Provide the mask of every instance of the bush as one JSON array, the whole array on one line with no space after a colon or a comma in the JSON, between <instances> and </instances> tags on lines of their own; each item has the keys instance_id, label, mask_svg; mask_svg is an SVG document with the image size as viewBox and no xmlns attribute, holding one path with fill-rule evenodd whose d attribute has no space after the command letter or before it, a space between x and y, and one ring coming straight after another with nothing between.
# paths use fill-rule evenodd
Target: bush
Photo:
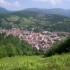
<instances>
[{"instance_id":1,"label":"bush","mask_svg":"<svg viewBox=\"0 0 70 70\"><path fill-rule=\"evenodd\" d=\"M45 54L45 56L51 56L56 54L60 54L70 52L70 37L68 37L64 40L63 40L49 48L47 50Z\"/></svg>"},{"instance_id":2,"label":"bush","mask_svg":"<svg viewBox=\"0 0 70 70\"><path fill-rule=\"evenodd\" d=\"M3 33L1 34L0 35L0 58L2 58L8 56L9 57L17 55L30 55L28 56L33 55L37 55L37 50L38 52L37 48L36 51L32 49L34 48L26 42L27 41L21 40L17 37L11 35L7 36L5 35L7 34Z\"/></svg>"}]
</instances>

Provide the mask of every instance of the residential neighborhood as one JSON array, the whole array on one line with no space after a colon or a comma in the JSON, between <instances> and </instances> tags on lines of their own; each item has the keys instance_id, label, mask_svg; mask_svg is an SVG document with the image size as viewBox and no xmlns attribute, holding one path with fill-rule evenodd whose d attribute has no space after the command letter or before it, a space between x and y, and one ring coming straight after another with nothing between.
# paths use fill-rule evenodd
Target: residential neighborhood
<instances>
[{"instance_id":1,"label":"residential neighborhood","mask_svg":"<svg viewBox=\"0 0 70 70\"><path fill-rule=\"evenodd\" d=\"M63 39L70 34L70 33L66 32L56 32L44 31L41 33L37 33L32 31L22 30L24 29L19 29L13 28L15 29L4 30L0 30L0 32L6 32L6 35L10 35L11 34L15 36L18 36L21 40L25 40L26 41L31 45L33 46L31 47L36 47L38 49L43 48L41 49L46 49L51 46L55 43Z\"/></svg>"}]
</instances>

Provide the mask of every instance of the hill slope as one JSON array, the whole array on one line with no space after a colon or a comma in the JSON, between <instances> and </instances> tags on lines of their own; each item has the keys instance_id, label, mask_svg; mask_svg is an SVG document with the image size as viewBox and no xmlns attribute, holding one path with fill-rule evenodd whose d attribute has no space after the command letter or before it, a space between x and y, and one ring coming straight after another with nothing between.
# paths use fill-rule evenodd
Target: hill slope
<instances>
[{"instance_id":1,"label":"hill slope","mask_svg":"<svg viewBox=\"0 0 70 70\"><path fill-rule=\"evenodd\" d=\"M64 54L59 56L57 55L47 58L44 58L40 56L18 56L9 58L9 57L4 58L0 59L0 70L55 70L53 69L58 70L70 70L70 54Z\"/></svg>"},{"instance_id":2,"label":"hill slope","mask_svg":"<svg viewBox=\"0 0 70 70\"><path fill-rule=\"evenodd\" d=\"M9 11L4 8L0 7L0 13L2 14L6 14L10 12L11 11Z\"/></svg>"},{"instance_id":3,"label":"hill slope","mask_svg":"<svg viewBox=\"0 0 70 70\"><path fill-rule=\"evenodd\" d=\"M66 17L62 15L52 14L46 14L49 12L45 13L47 11L44 11L40 9L25 9L25 10L13 12L8 14L3 15L2 13L0 16L0 28L4 29L17 28L23 28L29 30L35 29L34 30L34 31L39 32L41 32L45 30L46 32L46 30L51 31L65 31L70 32L70 18Z\"/></svg>"},{"instance_id":4,"label":"hill slope","mask_svg":"<svg viewBox=\"0 0 70 70\"><path fill-rule=\"evenodd\" d=\"M27 9L22 10L25 11L33 11L42 13L47 14L51 14L58 15L62 15L68 17L70 17L70 10L67 10L59 8L47 9L43 9L33 8L29 8Z\"/></svg>"}]
</instances>

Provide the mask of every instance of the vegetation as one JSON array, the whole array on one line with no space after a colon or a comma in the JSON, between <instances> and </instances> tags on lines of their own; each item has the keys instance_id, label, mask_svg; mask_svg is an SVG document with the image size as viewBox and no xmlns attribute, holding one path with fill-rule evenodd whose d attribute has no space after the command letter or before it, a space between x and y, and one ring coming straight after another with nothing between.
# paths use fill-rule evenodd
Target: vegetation
<instances>
[{"instance_id":1,"label":"vegetation","mask_svg":"<svg viewBox=\"0 0 70 70\"><path fill-rule=\"evenodd\" d=\"M25 29L30 30L34 29L35 32L41 32L45 30L46 32L46 30L51 31L65 31L70 32L70 18L63 16L60 15L46 14L33 11L17 11L19 12L15 12L7 14L1 14L0 17L0 28L3 29L19 28L21 28Z\"/></svg>"},{"instance_id":2,"label":"vegetation","mask_svg":"<svg viewBox=\"0 0 70 70\"><path fill-rule=\"evenodd\" d=\"M11 57L7 57L0 59L0 70L70 70L70 54L65 54L61 55L57 55L50 57L44 58L41 56L19 56Z\"/></svg>"},{"instance_id":3,"label":"vegetation","mask_svg":"<svg viewBox=\"0 0 70 70\"><path fill-rule=\"evenodd\" d=\"M57 45L57 48L55 46L54 49L51 46L52 50L48 52L48 54L46 54L46 56L51 56L51 57L47 57L47 58L44 57L40 55L40 56L34 56L39 54L43 54L41 53L42 51L40 52L36 48L33 48L28 43L24 41L19 39L18 37L14 37L15 36L9 35L9 36L6 36L6 34L5 33L0 34L0 57L1 59L0 59L0 70L51 70L51 69L54 70L55 69L55 70L69 70L70 69L70 53L67 53L67 54L62 54L62 55L54 55L54 56L51 56L51 54L50 55L48 55L49 53L52 53L52 55L53 55L53 52L54 52L54 54L56 53L60 54L64 52L66 53L66 52L69 52L69 46L70 46L70 43L69 42L70 42L70 37L67 38L66 40L64 40ZM56 50L57 52L55 52ZM59 53L58 51L60 51ZM32 55L31 57L30 55ZM4 57L3 59L2 57ZM55 49L57 49L55 50ZM25 55L23 56L23 55ZM26 55L28 55L26 56ZM11 57L12 56L12 57Z\"/></svg>"},{"instance_id":4,"label":"vegetation","mask_svg":"<svg viewBox=\"0 0 70 70\"><path fill-rule=\"evenodd\" d=\"M45 54L45 56L51 56L57 54L67 53L70 52L70 37L65 38L67 39L61 41L49 48L47 50Z\"/></svg>"},{"instance_id":5,"label":"vegetation","mask_svg":"<svg viewBox=\"0 0 70 70\"><path fill-rule=\"evenodd\" d=\"M67 53L70 52L70 37L68 37L64 40L61 41L49 48L48 48L46 52L42 49L42 48L38 50L34 47L33 47L26 42L27 41L21 40L17 37L11 35L7 36L5 33L1 33L0 36L0 58L7 57L8 56L9 57L19 55L40 55L51 56L57 54Z\"/></svg>"},{"instance_id":6,"label":"vegetation","mask_svg":"<svg viewBox=\"0 0 70 70\"><path fill-rule=\"evenodd\" d=\"M33 47L26 42L27 41L21 40L19 38L12 35L7 36L5 33L0 33L0 70L70 70L70 52L69 54L70 50L70 37L69 37L65 40L61 40L63 41L59 42L51 47L47 49L46 53L44 54L45 51L41 48L42 49L38 50L34 47ZM12 12L14 13L9 12L2 8L0 9L3 11L0 11L1 12L7 11L6 12L5 14L1 13L0 16L0 29L6 29L17 28L21 28L29 30L34 30L36 32L41 32L45 30L54 31L65 31L70 32L70 18L64 17L64 16L49 14L38 12L36 10L34 11L24 11ZM45 58L41 55L47 56L51 56L46 58ZM60 55L57 54L62 54ZM66 53L68 54L65 54ZM56 54L58 55L55 55ZM39 56L36 56L37 55Z\"/></svg>"},{"instance_id":7,"label":"vegetation","mask_svg":"<svg viewBox=\"0 0 70 70\"><path fill-rule=\"evenodd\" d=\"M12 35L7 36L5 35L7 34L3 33L1 34L0 35L0 58L7 57L9 57L19 55L40 55L41 53L41 51L40 51L35 48L34 48L25 41L23 40L21 40L17 37L12 36ZM43 54L43 53L42 52L42 54Z\"/></svg>"}]
</instances>

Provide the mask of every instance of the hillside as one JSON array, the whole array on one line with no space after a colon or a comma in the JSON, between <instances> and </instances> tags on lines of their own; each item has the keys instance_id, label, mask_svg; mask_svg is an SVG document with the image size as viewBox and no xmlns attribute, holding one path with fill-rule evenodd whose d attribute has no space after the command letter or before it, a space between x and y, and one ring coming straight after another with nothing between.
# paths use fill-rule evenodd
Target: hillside
<instances>
[{"instance_id":1,"label":"hillside","mask_svg":"<svg viewBox=\"0 0 70 70\"><path fill-rule=\"evenodd\" d=\"M58 15L62 15L68 17L70 17L70 10L65 9L67 10L60 8L55 8L49 9L45 9L33 8L30 8L22 10L25 11L32 11L39 12L45 14L51 14Z\"/></svg>"},{"instance_id":2,"label":"hillside","mask_svg":"<svg viewBox=\"0 0 70 70\"><path fill-rule=\"evenodd\" d=\"M56 55L51 57L45 58L41 56L21 56L9 57L11 58L7 57L0 59L0 70L70 70L70 54L64 54L62 55Z\"/></svg>"},{"instance_id":3,"label":"hillside","mask_svg":"<svg viewBox=\"0 0 70 70\"><path fill-rule=\"evenodd\" d=\"M62 9L62 8L52 8L52 9L40 9L40 8L26 8L26 9L21 10L23 12L23 11L32 11L32 12L38 12L43 14L54 14L54 15L62 15L67 17L70 17L70 10L69 9ZM5 13L6 14L6 13L11 13L15 11L10 11L4 8L0 7L0 13L3 13L4 14ZM19 11L20 11L20 10Z\"/></svg>"},{"instance_id":4,"label":"hillside","mask_svg":"<svg viewBox=\"0 0 70 70\"><path fill-rule=\"evenodd\" d=\"M11 11L9 11L4 8L0 7L0 13L2 14L6 14L10 12Z\"/></svg>"},{"instance_id":5,"label":"hillside","mask_svg":"<svg viewBox=\"0 0 70 70\"><path fill-rule=\"evenodd\" d=\"M70 32L70 18L60 15L49 14L41 13L41 11L37 11L32 9L31 10L27 9L26 10L13 12L8 14L1 14L0 17L0 28L3 29L17 28L21 28L25 29L30 30L34 29L34 31L38 32L47 31L45 30L52 31L63 31Z\"/></svg>"}]
</instances>

